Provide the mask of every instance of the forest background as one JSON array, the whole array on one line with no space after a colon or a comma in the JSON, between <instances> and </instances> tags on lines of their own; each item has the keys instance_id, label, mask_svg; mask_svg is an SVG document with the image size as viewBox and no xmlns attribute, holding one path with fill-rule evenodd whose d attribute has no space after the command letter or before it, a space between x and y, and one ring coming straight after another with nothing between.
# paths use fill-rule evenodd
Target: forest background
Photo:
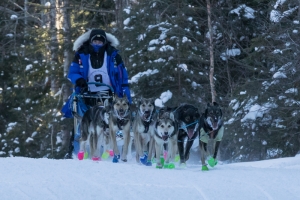
<instances>
[{"instance_id":1,"label":"forest background","mask_svg":"<svg viewBox=\"0 0 300 200\"><path fill-rule=\"evenodd\" d=\"M61 116L60 109L72 91L72 84L65 78L74 54L72 46L75 39L90 28L101 28L117 37L120 41L119 49L129 73L131 89L134 103L141 97L152 97L160 100L167 106L176 106L182 103L192 103L203 113L207 103L214 100L222 106L225 125L225 135L221 144L220 159L229 162L251 161L282 157L293 156L300 150L299 117L300 54L299 50L300 38L300 0L294 0L160 0L156 1L146 0L1 0L0 6L0 157L21 156L36 158L44 157L60 159L65 155L73 123L73 119L66 119ZM172 99L164 100L165 94L172 95Z\"/></svg>"}]
</instances>

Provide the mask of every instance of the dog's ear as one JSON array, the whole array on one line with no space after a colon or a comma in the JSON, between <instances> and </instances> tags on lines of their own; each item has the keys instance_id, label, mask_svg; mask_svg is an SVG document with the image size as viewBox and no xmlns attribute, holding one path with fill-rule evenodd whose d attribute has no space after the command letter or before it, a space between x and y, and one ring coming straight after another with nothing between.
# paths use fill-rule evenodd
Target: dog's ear
<instances>
[{"instance_id":1,"label":"dog's ear","mask_svg":"<svg viewBox=\"0 0 300 200\"><path fill-rule=\"evenodd\" d=\"M173 113L171 111L169 114L169 118L173 121L175 121L175 118Z\"/></svg>"},{"instance_id":2,"label":"dog's ear","mask_svg":"<svg viewBox=\"0 0 300 200\"><path fill-rule=\"evenodd\" d=\"M219 104L217 102L213 102L213 106L215 106L219 107Z\"/></svg>"},{"instance_id":3,"label":"dog's ear","mask_svg":"<svg viewBox=\"0 0 300 200\"><path fill-rule=\"evenodd\" d=\"M195 116L198 120L200 117L200 115L198 109L197 110L195 114Z\"/></svg>"},{"instance_id":4,"label":"dog's ear","mask_svg":"<svg viewBox=\"0 0 300 200\"><path fill-rule=\"evenodd\" d=\"M104 104L104 108L108 110L110 110L107 108L109 108L111 104L110 105L109 99L105 99Z\"/></svg>"},{"instance_id":5,"label":"dog's ear","mask_svg":"<svg viewBox=\"0 0 300 200\"><path fill-rule=\"evenodd\" d=\"M115 94L114 93L112 101L115 102L118 96Z\"/></svg>"}]
</instances>

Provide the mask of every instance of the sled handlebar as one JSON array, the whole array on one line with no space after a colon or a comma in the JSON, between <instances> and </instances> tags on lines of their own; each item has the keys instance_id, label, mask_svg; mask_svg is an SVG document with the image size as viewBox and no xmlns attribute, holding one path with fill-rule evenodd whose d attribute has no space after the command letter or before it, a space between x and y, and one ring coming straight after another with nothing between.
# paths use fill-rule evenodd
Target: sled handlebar
<instances>
[{"instance_id":1,"label":"sled handlebar","mask_svg":"<svg viewBox=\"0 0 300 200\"><path fill-rule=\"evenodd\" d=\"M87 84L93 84L97 86L106 86L110 89L112 93L114 93L114 89L109 85L103 83L95 82L87 82Z\"/></svg>"}]
</instances>

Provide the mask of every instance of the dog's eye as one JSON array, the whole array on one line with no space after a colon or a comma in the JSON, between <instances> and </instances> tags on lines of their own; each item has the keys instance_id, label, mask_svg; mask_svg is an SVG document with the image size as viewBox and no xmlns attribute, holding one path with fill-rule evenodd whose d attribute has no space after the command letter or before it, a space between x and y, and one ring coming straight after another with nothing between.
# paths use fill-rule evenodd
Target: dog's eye
<instances>
[{"instance_id":1,"label":"dog's eye","mask_svg":"<svg viewBox=\"0 0 300 200\"><path fill-rule=\"evenodd\" d=\"M161 128L164 128L164 125L161 125Z\"/></svg>"},{"instance_id":2,"label":"dog's eye","mask_svg":"<svg viewBox=\"0 0 300 200\"><path fill-rule=\"evenodd\" d=\"M184 120L189 121L190 119L190 117L188 116L184 118L186 119Z\"/></svg>"},{"instance_id":3,"label":"dog's eye","mask_svg":"<svg viewBox=\"0 0 300 200\"><path fill-rule=\"evenodd\" d=\"M168 125L168 128L171 128L171 125Z\"/></svg>"},{"instance_id":4,"label":"dog's eye","mask_svg":"<svg viewBox=\"0 0 300 200\"><path fill-rule=\"evenodd\" d=\"M142 107L145 107L145 104L142 104Z\"/></svg>"}]
</instances>

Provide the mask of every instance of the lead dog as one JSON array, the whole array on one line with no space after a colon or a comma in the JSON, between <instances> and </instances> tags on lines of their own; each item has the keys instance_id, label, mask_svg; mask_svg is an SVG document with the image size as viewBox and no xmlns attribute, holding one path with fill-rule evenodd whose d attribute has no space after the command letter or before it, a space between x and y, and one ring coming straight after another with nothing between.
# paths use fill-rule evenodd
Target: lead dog
<instances>
[{"instance_id":1,"label":"lead dog","mask_svg":"<svg viewBox=\"0 0 300 200\"><path fill-rule=\"evenodd\" d=\"M100 160L100 149L103 145L103 152L106 152L110 147L110 138L108 132L109 128L108 128L110 108L107 102L104 106L100 106L96 105L87 110L80 121L81 137L79 141L80 145L80 149L78 155L78 160L82 160L86 151L86 144L88 141L90 148L90 155L92 156L92 160L96 161Z\"/></svg>"},{"instance_id":2,"label":"lead dog","mask_svg":"<svg viewBox=\"0 0 300 200\"><path fill-rule=\"evenodd\" d=\"M139 162L147 166L151 166L151 162L147 162L148 154L149 150L148 147L151 139L152 140L153 140L155 121L155 107L154 100L151 98L141 98L138 102L138 108L137 113L133 122L134 141L136 152L136 158L137 162Z\"/></svg>"},{"instance_id":3,"label":"lead dog","mask_svg":"<svg viewBox=\"0 0 300 200\"><path fill-rule=\"evenodd\" d=\"M173 168L176 166L172 163L170 163L170 160L174 160L177 150L177 137L178 131L173 112L172 113L171 109L165 108L163 108L159 110L157 120L155 124L155 132L154 136L155 146L156 159L157 163L156 168L160 168L164 167L169 168ZM163 155L164 157L164 163L161 163L161 159L159 158ZM168 155L164 155L162 152L163 148L167 154Z\"/></svg>"},{"instance_id":4,"label":"lead dog","mask_svg":"<svg viewBox=\"0 0 300 200\"><path fill-rule=\"evenodd\" d=\"M207 164L205 163L205 159L209 156L208 163L211 167L213 167L217 164L217 160L216 159L220 143L223 137L224 129L222 118L222 111L219 105L215 102L212 103L214 104L207 104L207 109L206 107L205 113L203 113L200 119L200 137L199 139L200 149L202 168L203 172L208 170ZM213 155L211 158L207 148L207 144L210 139L213 139Z\"/></svg>"},{"instance_id":5,"label":"lead dog","mask_svg":"<svg viewBox=\"0 0 300 200\"><path fill-rule=\"evenodd\" d=\"M199 133L199 121L200 115L198 110L195 106L188 104L184 104L180 106L175 110L175 118L178 123L178 130L179 128L178 135L178 143L177 141L180 160L180 164L183 168L185 166L186 162L189 158L190 150L192 146L194 141L198 135ZM184 147L185 140L187 138L186 144Z\"/></svg>"},{"instance_id":6,"label":"lead dog","mask_svg":"<svg viewBox=\"0 0 300 200\"><path fill-rule=\"evenodd\" d=\"M115 96L112 103L112 109L110 113L109 121L110 133L110 137L111 137L114 154L113 161L115 163L117 163L120 157L120 153L117 144L116 137L116 133L120 131L122 131L124 143L123 145L122 152L121 160L125 162L127 162L127 157L128 149L130 142L130 134L131 116L130 105L128 100L126 96L122 98Z\"/></svg>"}]
</instances>

